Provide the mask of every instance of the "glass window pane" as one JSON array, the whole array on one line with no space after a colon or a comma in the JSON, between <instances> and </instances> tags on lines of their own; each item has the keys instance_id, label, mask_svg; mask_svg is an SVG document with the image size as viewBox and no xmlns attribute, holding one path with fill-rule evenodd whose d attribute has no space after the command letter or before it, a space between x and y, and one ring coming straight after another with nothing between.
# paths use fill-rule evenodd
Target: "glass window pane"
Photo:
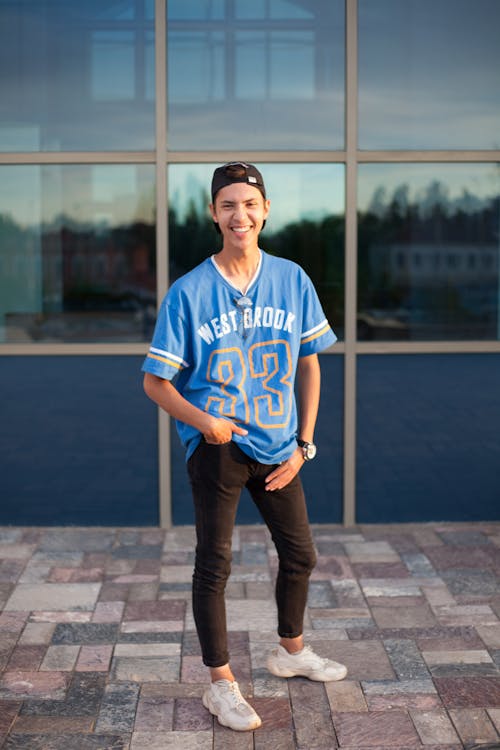
<instances>
[{"instance_id":1,"label":"glass window pane","mask_svg":"<svg viewBox=\"0 0 500 750\"><path fill-rule=\"evenodd\" d=\"M500 3L495 0L378 0L359 0L359 145L363 149L498 149L500 145L500 48L498 31L500 27Z\"/></svg>"},{"instance_id":2,"label":"glass window pane","mask_svg":"<svg viewBox=\"0 0 500 750\"><path fill-rule=\"evenodd\" d=\"M449 340L500 339L500 233L500 165L472 164L396 164L386 165L364 164L359 168L359 190L358 335L360 339Z\"/></svg>"},{"instance_id":3,"label":"glass window pane","mask_svg":"<svg viewBox=\"0 0 500 750\"><path fill-rule=\"evenodd\" d=\"M0 99L0 151L141 150L154 149L154 21L151 15L151 3L146 0L128 0L92 2L77 2L73 0L32 0L21 3L0 2L0 68L2 72L2 95Z\"/></svg>"},{"instance_id":4,"label":"glass window pane","mask_svg":"<svg viewBox=\"0 0 500 750\"><path fill-rule=\"evenodd\" d=\"M344 168L341 164L260 164L266 185L266 192L271 201L271 211L261 238L261 247L268 252L293 260L301 265L313 280L330 323L339 337L343 336L344 306ZM211 254L220 250L220 237L216 234L208 209L210 185L213 171L219 164L172 164L168 169L170 252L170 278L172 282Z\"/></svg>"},{"instance_id":5,"label":"glass window pane","mask_svg":"<svg viewBox=\"0 0 500 750\"><path fill-rule=\"evenodd\" d=\"M25 165L0 167L0 342L127 342L149 340L156 313L155 234L155 174L153 165Z\"/></svg>"},{"instance_id":6,"label":"glass window pane","mask_svg":"<svg viewBox=\"0 0 500 750\"><path fill-rule=\"evenodd\" d=\"M168 141L170 150L248 149L275 150L298 149L342 149L344 145L344 79L345 29L343 0L304 0L300 3L271 0L265 3L228 3L224 6L215 5L209 9L203 0L191 0L182 15L178 3L168 4Z\"/></svg>"}]
</instances>

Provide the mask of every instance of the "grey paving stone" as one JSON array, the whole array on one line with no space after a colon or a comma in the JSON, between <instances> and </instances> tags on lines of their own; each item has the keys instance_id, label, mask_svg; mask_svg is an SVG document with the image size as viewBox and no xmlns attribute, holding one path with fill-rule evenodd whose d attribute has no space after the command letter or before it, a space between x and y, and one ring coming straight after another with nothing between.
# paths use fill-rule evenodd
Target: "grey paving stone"
<instances>
[{"instance_id":1,"label":"grey paving stone","mask_svg":"<svg viewBox=\"0 0 500 750\"><path fill-rule=\"evenodd\" d=\"M412 640L394 639L385 639L383 643L397 677L401 680L425 680L430 678L430 674L426 664L419 650L416 645Z\"/></svg>"},{"instance_id":2,"label":"grey paving stone","mask_svg":"<svg viewBox=\"0 0 500 750\"><path fill-rule=\"evenodd\" d=\"M60 716L96 716L104 691L107 677L105 673L88 673L75 673L69 686L65 700L35 700L25 701L21 710L21 715Z\"/></svg>"},{"instance_id":3,"label":"grey paving stone","mask_svg":"<svg viewBox=\"0 0 500 750\"><path fill-rule=\"evenodd\" d=\"M26 584L22 583L15 588L5 607L6 611L60 610L90 610L94 608L101 588L100 584L91 583L61 584Z\"/></svg>"},{"instance_id":4,"label":"grey paving stone","mask_svg":"<svg viewBox=\"0 0 500 750\"><path fill-rule=\"evenodd\" d=\"M105 644L114 643L118 636L119 628L119 624L99 623L58 623L55 628L51 641L52 645L97 644Z\"/></svg>"},{"instance_id":5,"label":"grey paving stone","mask_svg":"<svg viewBox=\"0 0 500 750\"><path fill-rule=\"evenodd\" d=\"M102 529L71 529L65 528L62 530L55 530L45 531L42 536L39 545L39 550L51 553L57 550L74 552L75 551L94 552L99 551L110 551L115 540L115 532Z\"/></svg>"},{"instance_id":6,"label":"grey paving stone","mask_svg":"<svg viewBox=\"0 0 500 750\"><path fill-rule=\"evenodd\" d=\"M136 707L138 702L140 686L135 683L128 683L124 682L119 684L112 684L108 685L103 696L95 728L96 733L119 732L132 732L135 720Z\"/></svg>"},{"instance_id":7,"label":"grey paving stone","mask_svg":"<svg viewBox=\"0 0 500 750\"><path fill-rule=\"evenodd\" d=\"M161 559L162 553L162 545L122 545L112 550L112 555L114 558L137 559Z\"/></svg>"},{"instance_id":8,"label":"grey paving stone","mask_svg":"<svg viewBox=\"0 0 500 750\"><path fill-rule=\"evenodd\" d=\"M128 737L108 734L104 735L92 734L62 734L55 736L51 734L38 735L34 734L18 734L14 732L9 736L3 750L128 750L129 744Z\"/></svg>"},{"instance_id":9,"label":"grey paving stone","mask_svg":"<svg viewBox=\"0 0 500 750\"><path fill-rule=\"evenodd\" d=\"M411 574L411 575L421 577L436 577L437 573L426 555L422 553L408 552L404 553L401 553L401 558Z\"/></svg>"},{"instance_id":10,"label":"grey paving stone","mask_svg":"<svg viewBox=\"0 0 500 750\"><path fill-rule=\"evenodd\" d=\"M326 608L334 608L338 606L338 603L331 585L329 581L311 581L309 586L308 599L308 606L313 608L317 607Z\"/></svg>"},{"instance_id":11,"label":"grey paving stone","mask_svg":"<svg viewBox=\"0 0 500 750\"><path fill-rule=\"evenodd\" d=\"M487 596L488 597L500 593L500 584L497 578L494 574L487 570L467 569L441 571L441 576L444 581L453 595Z\"/></svg>"}]
</instances>

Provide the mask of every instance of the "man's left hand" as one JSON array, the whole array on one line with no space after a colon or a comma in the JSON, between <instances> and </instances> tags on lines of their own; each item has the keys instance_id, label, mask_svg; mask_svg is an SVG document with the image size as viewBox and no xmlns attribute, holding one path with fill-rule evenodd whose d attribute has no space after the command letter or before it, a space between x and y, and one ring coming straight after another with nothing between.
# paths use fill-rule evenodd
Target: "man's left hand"
<instances>
[{"instance_id":1,"label":"man's left hand","mask_svg":"<svg viewBox=\"0 0 500 750\"><path fill-rule=\"evenodd\" d=\"M297 448L287 461L282 463L266 477L266 490L273 491L281 489L290 483L290 482L299 471L304 463L303 451L298 447Z\"/></svg>"}]
</instances>

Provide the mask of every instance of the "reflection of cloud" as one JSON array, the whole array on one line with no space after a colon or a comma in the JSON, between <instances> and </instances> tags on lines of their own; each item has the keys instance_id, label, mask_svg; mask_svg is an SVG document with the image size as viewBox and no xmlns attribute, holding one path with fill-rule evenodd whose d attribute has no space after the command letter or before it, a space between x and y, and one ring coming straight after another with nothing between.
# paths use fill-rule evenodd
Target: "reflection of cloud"
<instances>
[{"instance_id":1,"label":"reflection of cloud","mask_svg":"<svg viewBox=\"0 0 500 750\"><path fill-rule=\"evenodd\" d=\"M434 149L500 149L500 134L498 125L499 109L497 101L490 95L479 108L477 101L446 97L444 92L435 95L436 98L430 98L428 91L412 91L410 99L407 90L401 90L377 88L359 93L359 143L361 149L404 149L411 148Z\"/></svg>"}]
</instances>

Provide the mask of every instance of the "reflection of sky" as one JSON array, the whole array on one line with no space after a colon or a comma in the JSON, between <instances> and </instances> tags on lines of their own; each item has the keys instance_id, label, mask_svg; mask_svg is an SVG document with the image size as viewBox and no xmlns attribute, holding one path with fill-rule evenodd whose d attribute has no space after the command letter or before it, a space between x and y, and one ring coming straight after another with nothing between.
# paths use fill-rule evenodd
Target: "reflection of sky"
<instances>
[{"instance_id":1,"label":"reflection of sky","mask_svg":"<svg viewBox=\"0 0 500 750\"><path fill-rule=\"evenodd\" d=\"M75 0L37 0L37 2L10 3L0 2L1 97L0 102L0 147L4 150L68 150L145 149L154 147L154 59L153 0L148 0L142 5L136 0L94 0L82 3Z\"/></svg>"},{"instance_id":2,"label":"reflection of sky","mask_svg":"<svg viewBox=\"0 0 500 750\"><path fill-rule=\"evenodd\" d=\"M311 164L256 164L263 174L267 195L271 202L271 210L267 225L271 231L278 230L285 224L305 218L319 219L332 214L338 215L344 213L344 169L343 165L315 163ZM213 171L218 164L181 165L177 164L169 167L168 178L170 206L176 209L182 220L191 199L200 213L208 212L204 198L208 198Z\"/></svg>"},{"instance_id":3,"label":"reflection of sky","mask_svg":"<svg viewBox=\"0 0 500 750\"><path fill-rule=\"evenodd\" d=\"M302 0L298 1L270 0L270 2L236 2L233 16L229 12L221 19L216 4L214 17L205 3L205 15L199 3L169 5L168 66L169 146L172 150L249 149L341 149L344 143L344 4L342 0Z\"/></svg>"},{"instance_id":4,"label":"reflection of sky","mask_svg":"<svg viewBox=\"0 0 500 750\"><path fill-rule=\"evenodd\" d=\"M396 191L401 194L401 186L408 186L408 200L420 203L429 198L429 190L434 183L439 183L448 201L452 203L459 201L466 210L468 194L471 209L478 202L484 202L500 194L500 165L476 164L403 164L367 164L359 166L358 197L358 208L363 211L369 207L377 191L383 190L385 194L384 202L388 204Z\"/></svg>"},{"instance_id":5,"label":"reflection of sky","mask_svg":"<svg viewBox=\"0 0 500 750\"><path fill-rule=\"evenodd\" d=\"M15 166L0 166L0 214L10 216L18 225L37 227L41 222L49 224L62 214L81 224L104 224L108 226L116 226L134 221L154 222L154 167L150 165L63 165L19 165Z\"/></svg>"},{"instance_id":6,"label":"reflection of sky","mask_svg":"<svg viewBox=\"0 0 500 750\"><path fill-rule=\"evenodd\" d=\"M359 0L359 137L360 147L372 149L382 148L500 148L500 1L492 0Z\"/></svg>"}]
</instances>

